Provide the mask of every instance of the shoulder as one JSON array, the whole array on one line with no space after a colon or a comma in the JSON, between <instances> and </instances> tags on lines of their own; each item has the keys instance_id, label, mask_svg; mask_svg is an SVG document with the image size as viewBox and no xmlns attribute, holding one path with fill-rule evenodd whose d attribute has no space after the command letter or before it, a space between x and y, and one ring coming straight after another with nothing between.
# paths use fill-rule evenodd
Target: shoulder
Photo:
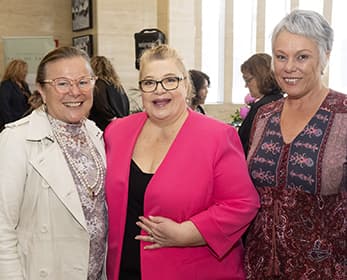
<instances>
[{"instance_id":1,"label":"shoulder","mask_svg":"<svg viewBox=\"0 0 347 280\"><path fill-rule=\"evenodd\" d=\"M14 130L23 129L29 125L30 121L30 115L29 115L25 117L13 122L8 123L5 125L5 129Z\"/></svg>"},{"instance_id":2,"label":"shoulder","mask_svg":"<svg viewBox=\"0 0 347 280\"><path fill-rule=\"evenodd\" d=\"M226 123L216 119L210 116L199 113L189 109L189 116L187 121L187 125L191 134L199 135L199 137L210 138L215 138L222 134L225 135L225 133L238 134L234 127Z\"/></svg>"},{"instance_id":3,"label":"shoulder","mask_svg":"<svg viewBox=\"0 0 347 280\"><path fill-rule=\"evenodd\" d=\"M282 108L284 103L284 98L281 98L279 99L265 104L259 108L257 114L258 118L265 118L273 114L273 113L281 111Z\"/></svg>"},{"instance_id":4,"label":"shoulder","mask_svg":"<svg viewBox=\"0 0 347 280\"><path fill-rule=\"evenodd\" d=\"M25 146L23 145L27 137L29 129L30 117L31 116L27 116L14 122L8 123L6 124L4 129L3 130L0 134L0 144L2 148L9 148L9 146L16 146L20 143L23 143L18 146Z\"/></svg>"},{"instance_id":5,"label":"shoulder","mask_svg":"<svg viewBox=\"0 0 347 280\"><path fill-rule=\"evenodd\" d=\"M147 118L147 114L144 112L138 112L140 113L135 113L125 117L120 118L116 118L113 120L111 122L106 128L104 132L105 136L105 137L114 131L117 130L117 131L122 130L127 130L129 131L137 128L143 123L144 123Z\"/></svg>"},{"instance_id":6,"label":"shoulder","mask_svg":"<svg viewBox=\"0 0 347 280\"><path fill-rule=\"evenodd\" d=\"M0 90L3 91L5 89L11 88L15 86L13 82L10 80L5 80L1 82L0 85Z\"/></svg>"},{"instance_id":7,"label":"shoulder","mask_svg":"<svg viewBox=\"0 0 347 280\"><path fill-rule=\"evenodd\" d=\"M347 113L347 95L343 93L338 92L330 89L329 93L326 99L326 106L327 106L329 110L334 111L337 113Z\"/></svg>"}]
</instances>

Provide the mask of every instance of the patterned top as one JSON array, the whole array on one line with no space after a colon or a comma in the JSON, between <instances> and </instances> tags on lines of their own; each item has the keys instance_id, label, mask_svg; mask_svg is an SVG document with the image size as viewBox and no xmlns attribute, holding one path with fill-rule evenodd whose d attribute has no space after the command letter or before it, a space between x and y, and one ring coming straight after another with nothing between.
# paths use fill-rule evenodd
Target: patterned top
<instances>
[{"instance_id":1,"label":"patterned top","mask_svg":"<svg viewBox=\"0 0 347 280\"><path fill-rule=\"evenodd\" d=\"M256 125L253 131L253 141L248 158L251 177L261 197L261 208L249 231L246 244L246 269L249 279L346 279L347 255L346 241L347 227L347 96L331 90L316 113L298 136L289 144L284 143L280 127L280 116L284 103L283 99L262 107L256 117Z\"/></svg>"},{"instance_id":2,"label":"patterned top","mask_svg":"<svg viewBox=\"0 0 347 280\"><path fill-rule=\"evenodd\" d=\"M68 124L48 116L53 131L58 143L61 148L69 166L71 172L79 194L90 238L89 260L88 273L88 280L97 280L101 278L104 263L106 247L107 219L107 215L105 201L104 185L105 175L105 167L102 163L102 158L88 136L84 126L84 122L76 124ZM84 174L90 185L96 184L95 188L97 195L91 196L82 179L80 174Z\"/></svg>"}]
</instances>

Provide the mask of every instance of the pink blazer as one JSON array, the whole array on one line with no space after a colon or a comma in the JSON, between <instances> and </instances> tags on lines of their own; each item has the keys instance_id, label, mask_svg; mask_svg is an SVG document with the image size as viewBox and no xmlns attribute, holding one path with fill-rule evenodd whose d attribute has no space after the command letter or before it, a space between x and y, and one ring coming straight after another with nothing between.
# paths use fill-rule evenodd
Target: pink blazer
<instances>
[{"instance_id":1,"label":"pink blazer","mask_svg":"<svg viewBox=\"0 0 347 280\"><path fill-rule=\"evenodd\" d=\"M259 207L258 195L249 177L242 147L237 133L233 127L190 110L189 115L161 164L147 186L144 199L144 215L164 216L179 222L190 220L194 223L207 242L207 246L178 248L163 248L155 250L143 250L145 243L141 241L141 266L142 280L164 280L245 279L243 264L243 249L240 238L255 215ZM105 138L107 161L106 191L109 214L109 230L107 264L108 280L118 280L119 270L127 207L128 185L131 158L136 140L147 118L146 113L137 113L128 117L114 120L106 129Z\"/></svg>"}]
</instances>

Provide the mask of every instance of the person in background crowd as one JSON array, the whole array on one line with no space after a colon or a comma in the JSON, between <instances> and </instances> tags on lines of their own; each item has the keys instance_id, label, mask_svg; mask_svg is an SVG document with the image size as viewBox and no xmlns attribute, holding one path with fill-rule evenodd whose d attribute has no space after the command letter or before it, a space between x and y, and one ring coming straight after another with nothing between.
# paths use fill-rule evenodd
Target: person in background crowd
<instances>
[{"instance_id":1,"label":"person in background crowd","mask_svg":"<svg viewBox=\"0 0 347 280\"><path fill-rule=\"evenodd\" d=\"M38 67L36 80L37 92L42 97L36 96L32 103L39 107L26 117L7 125L0 135L0 279L17 279L34 280L41 279L60 280L64 279L89 280L105 279L104 264L106 247L107 217L104 190L105 160L102 133L93 122L86 119L92 105L95 77L90 65L88 55L84 52L72 47L61 47L50 52L43 58Z\"/></svg>"},{"instance_id":2,"label":"person in background crowd","mask_svg":"<svg viewBox=\"0 0 347 280\"><path fill-rule=\"evenodd\" d=\"M333 31L326 19L315 11L295 10L280 21L273 31L272 40L273 61L275 77L282 90L288 95L284 98L263 106L259 110L254 121L250 149L248 155L249 172L261 198L261 208L247 235L245 262L248 279L328 279L341 280L346 279L346 261L347 255L346 238L347 234L346 219L347 197L347 96L326 87L321 78L332 50L333 38Z\"/></svg>"},{"instance_id":3,"label":"person in background crowd","mask_svg":"<svg viewBox=\"0 0 347 280\"><path fill-rule=\"evenodd\" d=\"M191 86L188 73L182 61L175 50L164 44L145 50L140 60L139 85L145 110L125 118L113 120L104 133L107 160L106 193L109 215L109 227L107 265L107 275L109 280L128 279L156 280L207 279L244 279L243 256L243 248L240 238L259 208L258 195L250 180L240 141L235 129L229 125L207 117L188 108L186 101Z\"/></svg>"},{"instance_id":4,"label":"person in background crowd","mask_svg":"<svg viewBox=\"0 0 347 280\"><path fill-rule=\"evenodd\" d=\"M15 59L10 62L7 66L0 85L0 131L2 130L5 124L15 121L23 117L30 107L28 103L28 99L31 94L29 87L26 81L26 77L28 72L28 64L23 60L19 59Z\"/></svg>"},{"instance_id":5,"label":"person in background crowd","mask_svg":"<svg viewBox=\"0 0 347 280\"><path fill-rule=\"evenodd\" d=\"M189 70L189 76L191 80L193 86L192 89L192 96L190 104L190 107L194 110L200 113L205 114L207 114L206 113L202 105L204 104L208 93L208 89L210 85L210 79L208 75L201 71L195 70Z\"/></svg>"},{"instance_id":6,"label":"person in background crowd","mask_svg":"<svg viewBox=\"0 0 347 280\"><path fill-rule=\"evenodd\" d=\"M120 118L129 115L129 101L124 89L116 72L110 61L105 56L96 56L91 59L91 65L95 74L98 78L94 90L94 101L90 112L89 119L93 120L101 130L104 130L105 128L111 121L114 117Z\"/></svg>"},{"instance_id":7,"label":"person in background crowd","mask_svg":"<svg viewBox=\"0 0 347 280\"><path fill-rule=\"evenodd\" d=\"M265 53L257 53L248 58L241 66L241 71L245 82L245 86L249 89L251 95L255 100L250 106L250 110L241 125L238 131L243 147L246 157L248 152L250 132L254 118L259 108L264 105L279 99L283 97L281 90L275 79L273 71L271 69L271 56Z\"/></svg>"}]
</instances>

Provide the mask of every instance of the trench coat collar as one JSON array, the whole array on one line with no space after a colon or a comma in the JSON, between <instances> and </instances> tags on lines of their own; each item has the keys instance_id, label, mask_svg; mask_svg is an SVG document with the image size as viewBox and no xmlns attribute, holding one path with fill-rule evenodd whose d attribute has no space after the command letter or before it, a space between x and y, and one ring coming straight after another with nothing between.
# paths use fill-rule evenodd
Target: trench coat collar
<instances>
[{"instance_id":1,"label":"trench coat collar","mask_svg":"<svg viewBox=\"0 0 347 280\"><path fill-rule=\"evenodd\" d=\"M78 192L71 173L64 156L59 146L55 140L48 118L44 110L37 109L28 117L29 121L28 132L26 140L28 142L42 141L44 146L36 158L32 158L30 162L33 166L40 174L47 184L46 187L51 187L53 191L70 212L83 227L87 230L86 222L83 211ZM93 122L87 120L86 125L88 133L100 154L105 164L105 155L102 138L102 133Z\"/></svg>"}]
</instances>

